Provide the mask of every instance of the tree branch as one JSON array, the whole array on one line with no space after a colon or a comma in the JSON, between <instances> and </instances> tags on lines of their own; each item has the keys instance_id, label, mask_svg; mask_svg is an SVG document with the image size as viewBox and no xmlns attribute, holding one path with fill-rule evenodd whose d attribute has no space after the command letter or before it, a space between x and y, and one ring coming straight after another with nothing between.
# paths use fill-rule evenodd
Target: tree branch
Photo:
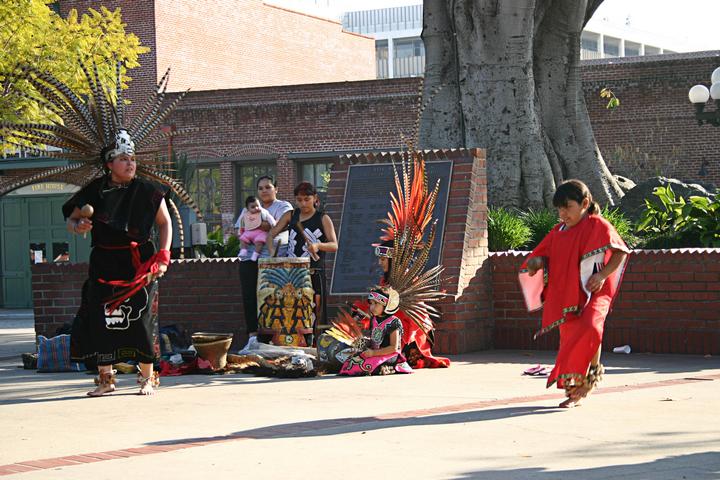
<instances>
[{"instance_id":1,"label":"tree branch","mask_svg":"<svg viewBox=\"0 0 720 480\"><path fill-rule=\"evenodd\" d=\"M598 7L602 4L604 0L588 0L585 17L583 24L583 28L592 17Z\"/></svg>"}]
</instances>

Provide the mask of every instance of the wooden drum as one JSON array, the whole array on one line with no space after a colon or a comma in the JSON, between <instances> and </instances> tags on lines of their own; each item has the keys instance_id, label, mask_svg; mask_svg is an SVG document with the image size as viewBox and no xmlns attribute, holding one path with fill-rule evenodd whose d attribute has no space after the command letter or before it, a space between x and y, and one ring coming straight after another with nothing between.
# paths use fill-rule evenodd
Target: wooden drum
<instances>
[{"instance_id":1,"label":"wooden drum","mask_svg":"<svg viewBox=\"0 0 720 480\"><path fill-rule=\"evenodd\" d=\"M272 335L272 344L280 346L310 346L315 319L314 308L314 292L311 281L309 258L260 258L258 265L258 285L257 294L258 316L258 335L263 336Z\"/></svg>"}]
</instances>

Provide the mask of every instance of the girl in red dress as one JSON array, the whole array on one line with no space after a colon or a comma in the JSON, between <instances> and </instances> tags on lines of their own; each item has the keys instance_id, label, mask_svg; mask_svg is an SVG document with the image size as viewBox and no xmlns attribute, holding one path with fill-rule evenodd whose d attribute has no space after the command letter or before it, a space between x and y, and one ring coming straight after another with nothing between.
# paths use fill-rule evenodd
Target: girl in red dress
<instances>
[{"instance_id":1,"label":"girl in red dress","mask_svg":"<svg viewBox=\"0 0 720 480\"><path fill-rule=\"evenodd\" d=\"M558 327L560 334L560 343L555 365L548 379L547 388L557 382L558 388L565 389L568 399L559 405L564 408L572 407L589 394L601 378L604 367L599 363L604 322L619 289L629 250L612 225L600 215L600 209L586 185L578 180L568 180L560 185L554 195L553 201L561 220L531 253L521 268L520 281L529 311L543 308L542 327L536 337Z\"/></svg>"}]
</instances>

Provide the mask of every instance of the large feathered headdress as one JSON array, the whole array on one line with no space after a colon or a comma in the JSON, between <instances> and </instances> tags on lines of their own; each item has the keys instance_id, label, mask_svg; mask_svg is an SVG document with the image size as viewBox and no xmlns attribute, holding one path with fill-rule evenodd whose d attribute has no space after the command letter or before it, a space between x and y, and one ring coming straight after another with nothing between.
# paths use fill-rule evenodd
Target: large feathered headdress
<instances>
[{"instance_id":1,"label":"large feathered headdress","mask_svg":"<svg viewBox=\"0 0 720 480\"><path fill-rule=\"evenodd\" d=\"M382 240L392 241L392 261L389 273L388 285L398 292L400 300L398 309L404 311L425 333L433 328L432 317L439 317L439 311L429 303L443 298L445 294L439 290L439 282L443 267L439 265L426 270L436 233L436 222L433 218L434 209L440 185L438 181L432 191L428 190L425 162L421 152L411 149L403 155L403 159L399 167L401 175L394 169L396 192L391 194L391 210L388 214L388 218L381 221L387 226L383 230Z\"/></svg>"},{"instance_id":2,"label":"large feathered headdress","mask_svg":"<svg viewBox=\"0 0 720 480\"><path fill-rule=\"evenodd\" d=\"M82 187L104 173L105 163L117 154L124 153L132 155L146 145L153 145L163 138L176 135L180 132L155 133L154 131L175 107L187 92L181 94L166 106L164 101L169 73L169 68L134 119L126 119L121 82L121 62L116 63L116 83L110 89L100 83L96 64L89 68L80 60L80 66L90 88L90 95L79 95L52 75L28 65L18 67L14 72L3 74L8 84L24 81L33 86L34 94L21 93L18 89L13 91L34 101L57 117L46 123L22 123L0 122L0 134L6 143L38 156L67 159L69 165L7 178L0 182L0 196L26 185L42 181L53 180L69 181ZM195 203L180 182L160 170L163 162L148 160L137 164L137 175L170 187L181 200L193 208L202 217ZM38 146L55 147L49 151L41 150ZM176 211L175 205L171 204L171 208Z\"/></svg>"}]
</instances>

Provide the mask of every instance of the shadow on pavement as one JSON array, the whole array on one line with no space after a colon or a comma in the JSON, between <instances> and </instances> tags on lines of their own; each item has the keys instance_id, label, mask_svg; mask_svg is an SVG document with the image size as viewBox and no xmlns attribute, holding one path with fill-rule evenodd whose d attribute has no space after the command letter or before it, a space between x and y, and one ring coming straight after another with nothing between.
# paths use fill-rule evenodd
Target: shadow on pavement
<instances>
[{"instance_id":1,"label":"shadow on pavement","mask_svg":"<svg viewBox=\"0 0 720 480\"><path fill-rule=\"evenodd\" d=\"M498 470L483 470L468 472L454 478L458 480L478 479L493 480L521 479L526 480L549 480L576 479L591 480L621 479L644 480L676 480L680 479L705 480L717 480L720 476L720 452L713 451L673 456L639 464L617 465L604 466L595 468L554 471L545 470L541 468L529 468Z\"/></svg>"},{"instance_id":2,"label":"shadow on pavement","mask_svg":"<svg viewBox=\"0 0 720 480\"><path fill-rule=\"evenodd\" d=\"M704 370L720 368L720 357L712 356L705 357L698 355L658 354L641 353L625 355L603 352L601 360L606 369L606 375L611 375L641 373L658 373L662 374L699 372ZM519 364L519 374L527 367L539 364L552 368L556 352L544 351L500 350L470 353L451 357L454 362L474 365L483 364L491 365L496 364Z\"/></svg>"},{"instance_id":3,"label":"shadow on pavement","mask_svg":"<svg viewBox=\"0 0 720 480\"><path fill-rule=\"evenodd\" d=\"M415 426L444 425L497 420L530 415L541 415L560 412L564 410L554 407L530 406L528 407L511 407L495 409L487 409L454 413L403 418L394 418L387 416L352 417L282 424L241 431L226 435L208 437L179 439L148 443L147 445L170 445L202 442L207 443L221 442L240 439L267 439L312 437L336 435L357 432L363 432L383 429Z\"/></svg>"}]
</instances>

